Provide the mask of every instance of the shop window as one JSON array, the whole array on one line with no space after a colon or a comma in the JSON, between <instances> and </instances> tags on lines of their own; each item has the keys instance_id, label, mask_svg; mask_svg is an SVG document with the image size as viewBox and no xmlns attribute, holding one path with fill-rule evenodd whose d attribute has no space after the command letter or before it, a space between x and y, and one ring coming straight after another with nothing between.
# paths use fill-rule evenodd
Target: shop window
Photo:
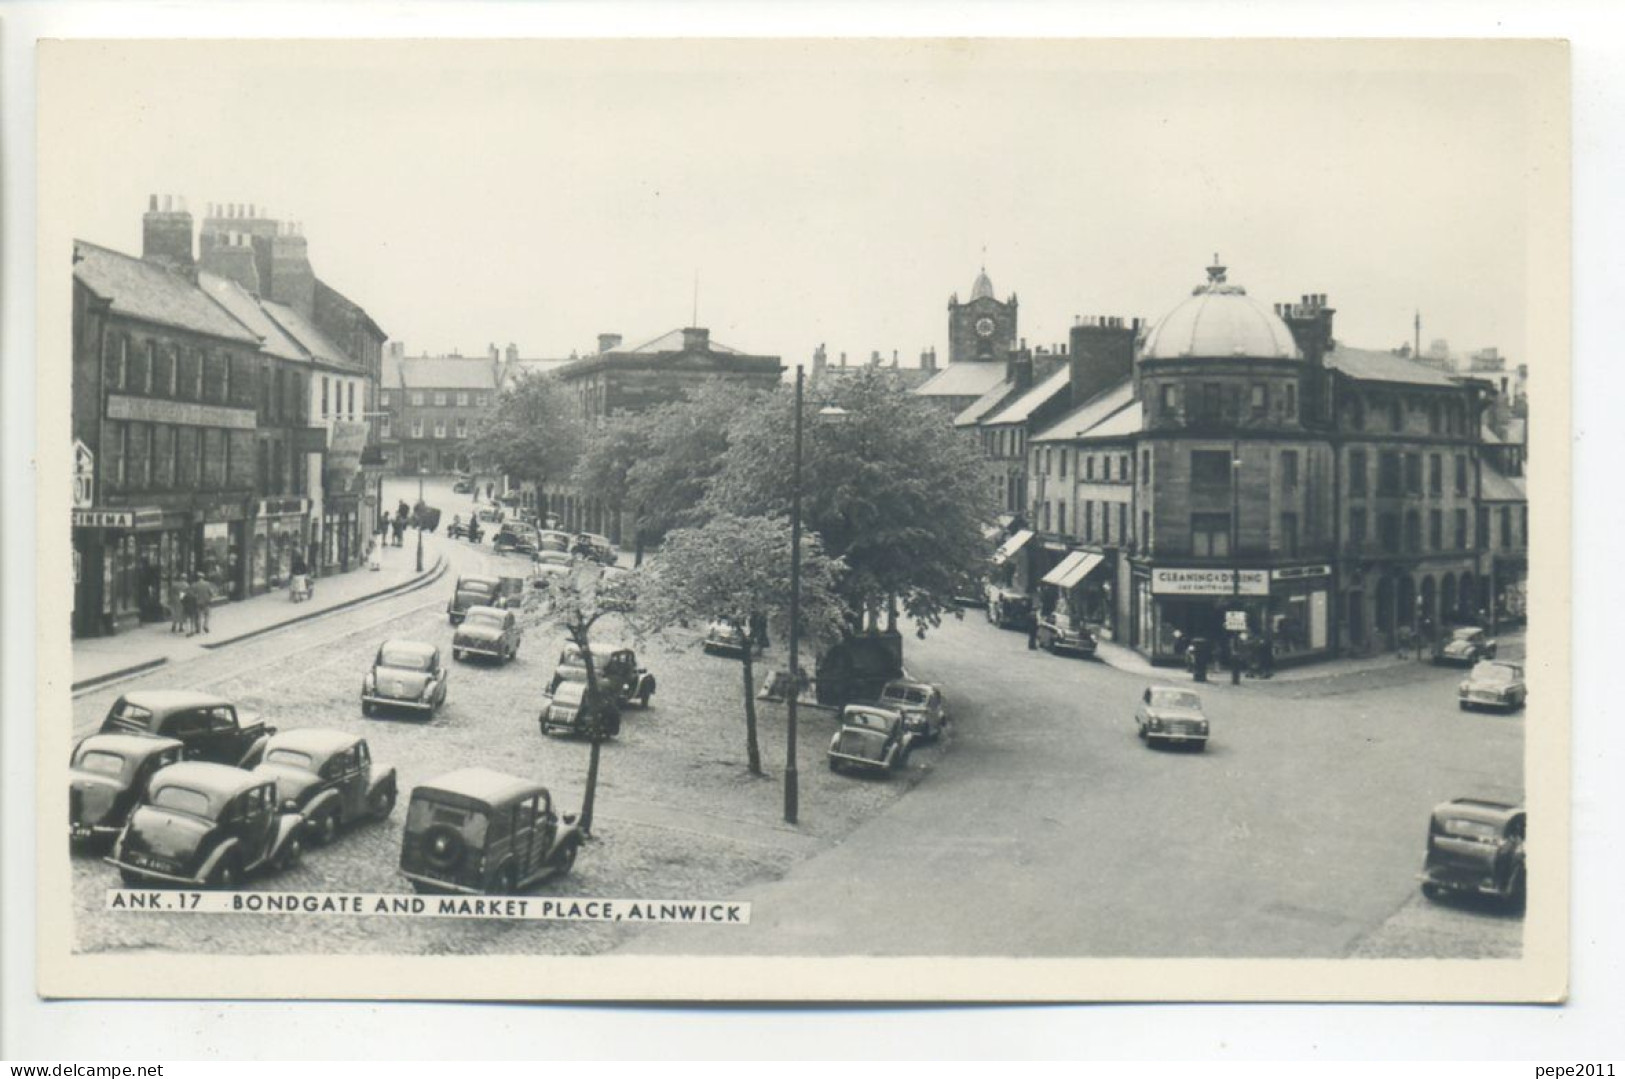
<instances>
[{"instance_id":1,"label":"shop window","mask_svg":"<svg viewBox=\"0 0 1625 1079\"><path fill-rule=\"evenodd\" d=\"M1198 557L1227 557L1230 552L1230 514L1193 514L1191 519L1192 537L1192 553Z\"/></svg>"},{"instance_id":2,"label":"shop window","mask_svg":"<svg viewBox=\"0 0 1625 1079\"><path fill-rule=\"evenodd\" d=\"M1442 458L1440 454L1435 453L1429 455L1429 495L1438 496L1442 494L1443 487Z\"/></svg>"},{"instance_id":3,"label":"shop window","mask_svg":"<svg viewBox=\"0 0 1625 1079\"><path fill-rule=\"evenodd\" d=\"M1468 530L1467 510L1457 508L1454 512L1454 526L1455 548L1459 550L1467 550Z\"/></svg>"},{"instance_id":4,"label":"shop window","mask_svg":"<svg viewBox=\"0 0 1625 1079\"><path fill-rule=\"evenodd\" d=\"M1429 546L1431 550L1441 550L1443 546L1443 515L1441 510L1432 508L1429 512Z\"/></svg>"},{"instance_id":5,"label":"shop window","mask_svg":"<svg viewBox=\"0 0 1625 1079\"><path fill-rule=\"evenodd\" d=\"M1352 548L1361 549L1367 541L1367 512L1362 506L1350 509L1348 538Z\"/></svg>"},{"instance_id":6,"label":"shop window","mask_svg":"<svg viewBox=\"0 0 1625 1079\"><path fill-rule=\"evenodd\" d=\"M1296 450L1282 450L1281 455L1282 479L1283 486L1289 490L1297 488L1299 481L1299 456Z\"/></svg>"},{"instance_id":7,"label":"shop window","mask_svg":"<svg viewBox=\"0 0 1625 1079\"><path fill-rule=\"evenodd\" d=\"M1393 513L1380 513L1377 519L1379 543L1382 551L1389 554L1397 554L1400 550L1400 527L1398 515Z\"/></svg>"},{"instance_id":8,"label":"shop window","mask_svg":"<svg viewBox=\"0 0 1625 1079\"><path fill-rule=\"evenodd\" d=\"M1404 457L1405 485L1405 494L1413 496L1420 496L1422 492L1422 468L1421 455L1417 453L1406 453Z\"/></svg>"},{"instance_id":9,"label":"shop window","mask_svg":"<svg viewBox=\"0 0 1625 1079\"><path fill-rule=\"evenodd\" d=\"M1398 496L1401 492L1401 464L1400 455L1393 451L1382 451L1379 457L1379 470L1377 491L1378 497L1389 497Z\"/></svg>"},{"instance_id":10,"label":"shop window","mask_svg":"<svg viewBox=\"0 0 1625 1079\"><path fill-rule=\"evenodd\" d=\"M1368 469L1367 454L1365 450L1350 450L1348 456L1348 488L1350 497L1364 497L1367 493L1367 473Z\"/></svg>"},{"instance_id":11,"label":"shop window","mask_svg":"<svg viewBox=\"0 0 1625 1079\"><path fill-rule=\"evenodd\" d=\"M1283 554L1289 557L1296 556L1299 551L1299 519L1297 513L1283 513L1280 518L1281 530L1281 545Z\"/></svg>"},{"instance_id":12,"label":"shop window","mask_svg":"<svg viewBox=\"0 0 1625 1079\"><path fill-rule=\"evenodd\" d=\"M1229 490L1232 471L1231 455L1229 451L1193 450L1191 454L1191 478L1192 486L1209 490Z\"/></svg>"},{"instance_id":13,"label":"shop window","mask_svg":"<svg viewBox=\"0 0 1625 1079\"><path fill-rule=\"evenodd\" d=\"M1466 495L1468 491L1468 462L1465 454L1456 454L1455 459L1455 492L1459 495Z\"/></svg>"}]
</instances>

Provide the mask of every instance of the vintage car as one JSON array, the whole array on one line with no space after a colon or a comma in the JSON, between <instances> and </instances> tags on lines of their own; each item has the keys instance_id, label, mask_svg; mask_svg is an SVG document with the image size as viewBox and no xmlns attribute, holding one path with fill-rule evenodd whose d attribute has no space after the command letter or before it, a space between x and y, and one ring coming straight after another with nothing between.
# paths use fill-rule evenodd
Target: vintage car
<instances>
[{"instance_id":1,"label":"vintage car","mask_svg":"<svg viewBox=\"0 0 1625 1079\"><path fill-rule=\"evenodd\" d=\"M716 619L711 622L702 641L702 650L708 654L736 656L742 656L748 648L748 640L744 629L728 619Z\"/></svg>"},{"instance_id":2,"label":"vintage car","mask_svg":"<svg viewBox=\"0 0 1625 1079\"><path fill-rule=\"evenodd\" d=\"M530 585L533 590L546 590L552 587L556 582L567 580L574 571L573 565L562 565L553 562L543 561L533 566L530 578Z\"/></svg>"},{"instance_id":3,"label":"vintage car","mask_svg":"<svg viewBox=\"0 0 1625 1079\"><path fill-rule=\"evenodd\" d=\"M869 705L846 705L841 712L839 728L832 737L827 755L830 771L839 773L849 768L859 770L889 772L904 768L916 736L908 730L901 712Z\"/></svg>"},{"instance_id":4,"label":"vintage car","mask_svg":"<svg viewBox=\"0 0 1625 1079\"><path fill-rule=\"evenodd\" d=\"M257 717L239 713L234 704L216 695L193 691L155 690L131 692L117 699L101 725L100 732L159 736L177 739L184 744L184 758L249 768L256 764L267 740L275 731Z\"/></svg>"},{"instance_id":5,"label":"vintage car","mask_svg":"<svg viewBox=\"0 0 1625 1079\"><path fill-rule=\"evenodd\" d=\"M454 589L454 593L447 606L448 620L453 627L461 622L469 608L479 606L506 608L516 608L522 606L525 587L523 577L480 575L465 575L458 578Z\"/></svg>"},{"instance_id":6,"label":"vintage car","mask_svg":"<svg viewBox=\"0 0 1625 1079\"><path fill-rule=\"evenodd\" d=\"M567 570L572 569L576 564L576 559L566 551L547 549L540 549L533 556L533 562L538 566L547 566L556 567Z\"/></svg>"},{"instance_id":7,"label":"vintage car","mask_svg":"<svg viewBox=\"0 0 1625 1079\"><path fill-rule=\"evenodd\" d=\"M522 634L513 611L492 607L472 607L467 610L464 620L454 632L452 648L453 659L458 660L477 655L495 659L504 663L516 657Z\"/></svg>"},{"instance_id":8,"label":"vintage car","mask_svg":"<svg viewBox=\"0 0 1625 1079\"><path fill-rule=\"evenodd\" d=\"M508 551L527 555L536 553L539 549L536 529L528 523L521 521L508 520L501 524L492 542L493 549L499 552Z\"/></svg>"},{"instance_id":9,"label":"vintage car","mask_svg":"<svg viewBox=\"0 0 1625 1079\"><path fill-rule=\"evenodd\" d=\"M544 529L538 533L537 540L538 552L556 552L568 555L574 545L574 537L569 533L552 529Z\"/></svg>"},{"instance_id":10,"label":"vintage car","mask_svg":"<svg viewBox=\"0 0 1625 1079\"><path fill-rule=\"evenodd\" d=\"M379 706L416 710L432 715L447 698L447 675L437 646L406 640L391 640L383 643L376 654L374 663L364 680L361 696L363 714L371 716Z\"/></svg>"},{"instance_id":11,"label":"vintage car","mask_svg":"<svg viewBox=\"0 0 1625 1079\"><path fill-rule=\"evenodd\" d=\"M461 494L469 494L474 492L475 488L473 480L467 477L459 477L453 484L452 489L454 493Z\"/></svg>"},{"instance_id":12,"label":"vintage car","mask_svg":"<svg viewBox=\"0 0 1625 1079\"><path fill-rule=\"evenodd\" d=\"M366 739L334 730L317 728L302 728L278 733L267 747L263 763L254 772L274 781L283 811L302 815L307 834L320 844L331 843L342 825L369 819L387 820L398 797L395 767L373 763Z\"/></svg>"},{"instance_id":13,"label":"vintage car","mask_svg":"<svg viewBox=\"0 0 1625 1079\"><path fill-rule=\"evenodd\" d=\"M1465 680L1460 683L1458 690L1458 703L1462 710L1477 708L1498 708L1513 712L1524 706L1527 696L1522 665L1499 661L1482 661L1475 665Z\"/></svg>"},{"instance_id":14,"label":"vintage car","mask_svg":"<svg viewBox=\"0 0 1625 1079\"><path fill-rule=\"evenodd\" d=\"M298 862L302 852L303 816L283 809L273 780L261 774L215 763L188 761L166 767L153 776L146 794L115 841L108 862L117 868L126 885L156 882L233 889L249 874L267 868L286 868Z\"/></svg>"},{"instance_id":15,"label":"vintage car","mask_svg":"<svg viewBox=\"0 0 1625 1079\"><path fill-rule=\"evenodd\" d=\"M184 743L172 738L129 734L93 734L80 741L70 757L69 820L71 842L112 839L122 829L133 807L140 802L155 771L184 760Z\"/></svg>"},{"instance_id":16,"label":"vintage car","mask_svg":"<svg viewBox=\"0 0 1625 1079\"><path fill-rule=\"evenodd\" d=\"M611 688L616 704L624 705L636 700L645 710L656 688L655 677L639 665L634 651L628 646L598 642L592 645L596 676L600 686ZM565 681L585 682L587 676L584 659L579 648L571 641L563 646L548 692L551 697Z\"/></svg>"},{"instance_id":17,"label":"vintage car","mask_svg":"<svg viewBox=\"0 0 1625 1079\"><path fill-rule=\"evenodd\" d=\"M1485 799L1459 798L1435 807L1429 827L1425 863L1419 878L1424 896L1436 900L1448 893L1472 893L1497 897L1520 909L1526 898L1526 812L1521 806Z\"/></svg>"},{"instance_id":18,"label":"vintage car","mask_svg":"<svg viewBox=\"0 0 1625 1079\"><path fill-rule=\"evenodd\" d=\"M571 551L585 558L607 565L614 565L618 559L618 553L615 547L607 537L597 534L583 532L576 535L571 547Z\"/></svg>"},{"instance_id":19,"label":"vintage car","mask_svg":"<svg viewBox=\"0 0 1625 1079\"><path fill-rule=\"evenodd\" d=\"M499 525L507 518L502 508L498 505L487 504L479 508L475 515L476 519L483 524L494 527Z\"/></svg>"},{"instance_id":20,"label":"vintage car","mask_svg":"<svg viewBox=\"0 0 1625 1079\"><path fill-rule=\"evenodd\" d=\"M905 679L889 681L882 689L878 701L880 707L900 713L908 730L920 738L933 741L938 738L949 719L944 695L938 687L928 683Z\"/></svg>"},{"instance_id":21,"label":"vintage car","mask_svg":"<svg viewBox=\"0 0 1625 1079\"><path fill-rule=\"evenodd\" d=\"M475 894L513 894L547 877L569 873L582 838L574 815L559 815L547 789L537 783L484 768L470 767L451 772L413 789L408 806L399 869L418 892L455 892Z\"/></svg>"},{"instance_id":22,"label":"vintage car","mask_svg":"<svg viewBox=\"0 0 1625 1079\"><path fill-rule=\"evenodd\" d=\"M588 733L586 723L588 693L586 683L581 681L560 681L550 694L544 695L539 720L540 731L545 735L566 734L579 735ZM621 723L619 707L611 701L604 715L604 736L611 739L619 735Z\"/></svg>"},{"instance_id":23,"label":"vintage car","mask_svg":"<svg viewBox=\"0 0 1625 1079\"><path fill-rule=\"evenodd\" d=\"M1135 720L1138 737L1149 745L1163 743L1192 744L1199 748L1204 748L1209 736L1209 726L1198 694L1190 690L1165 686L1155 686L1146 688L1136 709Z\"/></svg>"},{"instance_id":24,"label":"vintage car","mask_svg":"<svg viewBox=\"0 0 1625 1079\"><path fill-rule=\"evenodd\" d=\"M998 588L989 588L986 608L988 621L1000 628L1025 628L1033 610L1031 597L1013 590Z\"/></svg>"},{"instance_id":25,"label":"vintage car","mask_svg":"<svg viewBox=\"0 0 1625 1079\"><path fill-rule=\"evenodd\" d=\"M1467 666L1472 666L1481 660L1496 658L1497 641L1489 638L1482 628L1470 626L1455 628L1447 639L1442 640L1436 647L1433 656L1433 663Z\"/></svg>"},{"instance_id":26,"label":"vintage car","mask_svg":"<svg viewBox=\"0 0 1625 1079\"><path fill-rule=\"evenodd\" d=\"M1084 657L1093 657L1097 649L1097 639L1087 626L1080 624L1075 625L1064 617L1051 613L1040 618L1037 630L1037 645L1053 654L1066 653Z\"/></svg>"}]
</instances>

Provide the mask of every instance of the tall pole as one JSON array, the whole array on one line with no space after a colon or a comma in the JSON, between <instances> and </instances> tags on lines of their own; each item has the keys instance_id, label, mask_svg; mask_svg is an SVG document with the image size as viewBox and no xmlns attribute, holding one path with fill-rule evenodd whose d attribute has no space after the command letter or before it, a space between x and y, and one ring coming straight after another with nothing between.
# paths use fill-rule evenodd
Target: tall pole
<instances>
[{"instance_id":1,"label":"tall pole","mask_svg":"<svg viewBox=\"0 0 1625 1079\"><path fill-rule=\"evenodd\" d=\"M1233 608L1243 609L1240 599L1239 558L1239 489L1241 462L1239 454L1239 439L1233 442L1231 463L1232 471L1231 490L1232 494L1231 533L1231 551L1233 586ZM1231 629L1230 636L1231 681L1233 685L1240 685L1241 678L1240 633Z\"/></svg>"},{"instance_id":2,"label":"tall pole","mask_svg":"<svg viewBox=\"0 0 1625 1079\"><path fill-rule=\"evenodd\" d=\"M802 413L804 369L798 364L794 395L794 454L793 458L790 620L788 646L790 674L790 691L787 702L787 731L784 803L784 820L793 824L798 820L797 711L800 688L798 657L799 647L802 433L803 424Z\"/></svg>"},{"instance_id":3,"label":"tall pole","mask_svg":"<svg viewBox=\"0 0 1625 1079\"><path fill-rule=\"evenodd\" d=\"M420 515L417 525L416 571L420 573L423 571L423 522ZM424 488L423 467L419 465L419 497L418 501L420 508L423 503Z\"/></svg>"}]
</instances>

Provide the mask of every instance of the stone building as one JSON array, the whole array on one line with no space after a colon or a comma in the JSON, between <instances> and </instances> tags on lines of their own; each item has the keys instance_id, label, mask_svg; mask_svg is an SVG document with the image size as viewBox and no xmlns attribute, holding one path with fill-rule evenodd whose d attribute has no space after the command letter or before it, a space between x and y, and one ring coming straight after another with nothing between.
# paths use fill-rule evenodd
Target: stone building
<instances>
[{"instance_id":1,"label":"stone building","mask_svg":"<svg viewBox=\"0 0 1625 1079\"><path fill-rule=\"evenodd\" d=\"M379 393L380 435L387 466L406 475L469 472L472 464L468 439L493 406L502 375L501 359L491 356L404 356L392 341L382 360L383 380Z\"/></svg>"},{"instance_id":2,"label":"stone building","mask_svg":"<svg viewBox=\"0 0 1625 1079\"><path fill-rule=\"evenodd\" d=\"M1014 293L1003 303L995 298L992 284L984 269L975 280L970 302L961 304L956 293L949 298L949 363L913 390L917 395L939 403L952 415L958 415L996 389L1006 377L1005 362L1008 355L1018 344L1018 301Z\"/></svg>"}]
</instances>

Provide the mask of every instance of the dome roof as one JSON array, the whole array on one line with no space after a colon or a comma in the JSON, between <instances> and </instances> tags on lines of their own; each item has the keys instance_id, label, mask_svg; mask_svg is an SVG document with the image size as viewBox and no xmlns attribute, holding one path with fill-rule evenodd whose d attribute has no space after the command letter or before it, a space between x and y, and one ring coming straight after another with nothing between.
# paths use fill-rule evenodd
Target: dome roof
<instances>
[{"instance_id":1,"label":"dome roof","mask_svg":"<svg viewBox=\"0 0 1625 1079\"><path fill-rule=\"evenodd\" d=\"M1175 307L1154 326L1146 337L1141 352L1141 359L1219 358L1302 359L1292 333L1281 318L1266 306L1249 298L1243 287L1226 283L1226 267L1216 264L1208 268L1209 281L1194 289L1192 296Z\"/></svg>"},{"instance_id":2,"label":"dome roof","mask_svg":"<svg viewBox=\"0 0 1625 1079\"><path fill-rule=\"evenodd\" d=\"M971 297L972 301L985 298L990 299L995 298L992 282L986 273L984 268L979 274L974 283Z\"/></svg>"}]
</instances>

